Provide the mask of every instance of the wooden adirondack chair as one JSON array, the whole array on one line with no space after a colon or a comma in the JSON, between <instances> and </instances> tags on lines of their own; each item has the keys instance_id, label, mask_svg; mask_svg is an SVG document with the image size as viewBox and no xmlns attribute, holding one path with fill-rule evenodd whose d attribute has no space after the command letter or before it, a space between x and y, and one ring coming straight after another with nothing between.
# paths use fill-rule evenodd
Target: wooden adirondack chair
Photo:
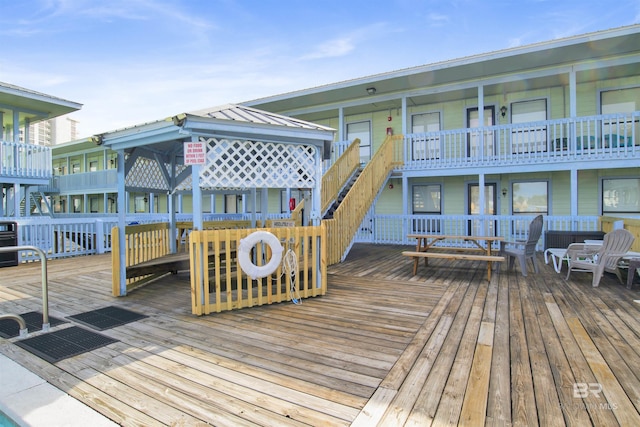
<instances>
[{"instance_id":1,"label":"wooden adirondack chair","mask_svg":"<svg viewBox=\"0 0 640 427\"><path fill-rule=\"evenodd\" d=\"M527 260L530 259L533 264L535 273L538 273L539 270L536 257L536 247L541 235L543 227L543 216L539 215L533 219L529 225L528 235L526 240L508 241L501 242L500 255L506 257L508 262L508 269L512 270L516 257L518 260L523 277L527 275Z\"/></svg>"},{"instance_id":2,"label":"wooden adirondack chair","mask_svg":"<svg viewBox=\"0 0 640 427\"><path fill-rule=\"evenodd\" d=\"M602 246L595 251L594 247L584 244L574 244L570 245L567 251L568 263L568 273L566 279L568 280L572 271L585 272L593 273L592 287L598 287L604 272L612 272L617 276L621 283L624 283L618 267L618 262L629 250L634 240L633 236L627 229L617 229L607 233L604 237Z\"/></svg>"}]
</instances>

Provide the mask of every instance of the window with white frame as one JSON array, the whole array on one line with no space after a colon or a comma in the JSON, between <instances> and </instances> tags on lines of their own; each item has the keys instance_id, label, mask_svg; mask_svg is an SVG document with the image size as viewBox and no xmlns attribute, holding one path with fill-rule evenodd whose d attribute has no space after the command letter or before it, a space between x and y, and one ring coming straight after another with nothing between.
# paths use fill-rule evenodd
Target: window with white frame
<instances>
[{"instance_id":1,"label":"window with white frame","mask_svg":"<svg viewBox=\"0 0 640 427\"><path fill-rule=\"evenodd\" d=\"M603 121L603 127L602 132L603 136L604 146L615 148L633 145L633 137L634 133L637 139L640 134L640 123L636 120L634 121L628 113L636 112L640 107L640 87L635 87L626 89L610 90L601 92L601 110L602 114L614 114L618 116Z\"/></svg>"},{"instance_id":2,"label":"window with white frame","mask_svg":"<svg viewBox=\"0 0 640 427\"><path fill-rule=\"evenodd\" d=\"M429 136L425 135L424 137L416 136L413 140L412 152L413 160L435 159L440 158L440 140L439 136ZM440 119L440 112L413 114L411 120L412 133L416 134L433 132L437 132L441 130Z\"/></svg>"},{"instance_id":3,"label":"window with white frame","mask_svg":"<svg viewBox=\"0 0 640 427\"><path fill-rule=\"evenodd\" d=\"M622 213L629 214L640 214L640 178L608 178L602 180L602 214L605 215L609 214L613 215Z\"/></svg>"},{"instance_id":4,"label":"window with white frame","mask_svg":"<svg viewBox=\"0 0 640 427\"><path fill-rule=\"evenodd\" d=\"M548 214L548 181L536 181L534 182L514 182L512 185L512 214L517 215L522 214L526 215L537 214Z\"/></svg>"},{"instance_id":5,"label":"window with white frame","mask_svg":"<svg viewBox=\"0 0 640 427\"><path fill-rule=\"evenodd\" d=\"M83 211L83 196L72 196L72 199L73 213L82 213Z\"/></svg>"},{"instance_id":6,"label":"window with white frame","mask_svg":"<svg viewBox=\"0 0 640 427\"><path fill-rule=\"evenodd\" d=\"M547 121L547 103L546 99L535 100L515 102L511 104L511 115L512 133L511 140L513 153L526 153L547 151L547 126L539 122Z\"/></svg>"},{"instance_id":7,"label":"window with white frame","mask_svg":"<svg viewBox=\"0 0 640 427\"><path fill-rule=\"evenodd\" d=\"M414 215L441 215L441 184L426 184L424 185L414 185L412 188L412 211ZM412 232L440 232L440 220L433 218L414 218L412 225Z\"/></svg>"},{"instance_id":8,"label":"window with white frame","mask_svg":"<svg viewBox=\"0 0 640 427\"><path fill-rule=\"evenodd\" d=\"M371 157L371 126L369 121L349 123L346 126L346 135L348 140L353 142L357 137L360 141L360 163L367 163Z\"/></svg>"},{"instance_id":9,"label":"window with white frame","mask_svg":"<svg viewBox=\"0 0 640 427\"><path fill-rule=\"evenodd\" d=\"M145 194L134 195L134 209L135 213L143 213L147 212L147 208L148 198Z\"/></svg>"}]
</instances>

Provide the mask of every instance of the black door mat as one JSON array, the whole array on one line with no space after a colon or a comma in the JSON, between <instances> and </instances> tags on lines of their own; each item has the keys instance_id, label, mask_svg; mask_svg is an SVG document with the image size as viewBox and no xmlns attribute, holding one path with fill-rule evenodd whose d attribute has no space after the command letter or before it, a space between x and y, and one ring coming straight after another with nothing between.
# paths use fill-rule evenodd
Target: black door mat
<instances>
[{"instance_id":1,"label":"black door mat","mask_svg":"<svg viewBox=\"0 0 640 427\"><path fill-rule=\"evenodd\" d=\"M104 330L139 320L148 317L148 316L114 306L109 306L103 308L70 316L67 318L96 330Z\"/></svg>"},{"instance_id":2,"label":"black door mat","mask_svg":"<svg viewBox=\"0 0 640 427\"><path fill-rule=\"evenodd\" d=\"M9 338L18 337L20 328L18 322L12 319L2 319L0 322L0 337ZM42 328L42 313L36 311L25 313L20 315L24 320L26 324L28 332L40 331ZM61 319L49 316L49 324L51 327L67 322Z\"/></svg>"},{"instance_id":3,"label":"black door mat","mask_svg":"<svg viewBox=\"0 0 640 427\"><path fill-rule=\"evenodd\" d=\"M14 342L16 345L41 358L51 363L55 363L61 360L96 349L112 343L117 342L117 340L77 326L71 326L71 327Z\"/></svg>"}]
</instances>

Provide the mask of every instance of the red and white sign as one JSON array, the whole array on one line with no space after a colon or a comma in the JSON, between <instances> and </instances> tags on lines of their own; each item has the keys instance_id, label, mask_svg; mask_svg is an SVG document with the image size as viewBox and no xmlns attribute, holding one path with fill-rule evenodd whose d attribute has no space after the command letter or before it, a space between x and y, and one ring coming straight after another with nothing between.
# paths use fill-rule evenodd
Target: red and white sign
<instances>
[{"instance_id":1,"label":"red and white sign","mask_svg":"<svg viewBox=\"0 0 640 427\"><path fill-rule=\"evenodd\" d=\"M202 142L184 142L184 165L202 165L206 164L206 142Z\"/></svg>"}]
</instances>

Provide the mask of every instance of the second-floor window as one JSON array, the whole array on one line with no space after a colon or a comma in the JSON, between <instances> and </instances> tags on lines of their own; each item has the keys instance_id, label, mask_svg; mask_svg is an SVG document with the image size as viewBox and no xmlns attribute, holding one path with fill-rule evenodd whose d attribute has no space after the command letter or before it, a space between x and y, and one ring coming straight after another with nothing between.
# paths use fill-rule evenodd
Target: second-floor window
<instances>
[{"instance_id":1,"label":"second-floor window","mask_svg":"<svg viewBox=\"0 0 640 427\"><path fill-rule=\"evenodd\" d=\"M511 104L511 121L513 128L511 137L512 153L523 153L542 152L547 150L547 128L543 125L534 123L547 120L547 103L545 99L516 102Z\"/></svg>"},{"instance_id":2,"label":"second-floor window","mask_svg":"<svg viewBox=\"0 0 640 427\"><path fill-rule=\"evenodd\" d=\"M603 127L602 131L605 148L611 147L615 148L633 145L633 140L632 135L640 135L640 122L631 120L629 116L603 120ZM605 91L601 92L601 110L602 114L618 114L631 113L640 110L640 87Z\"/></svg>"}]
</instances>

